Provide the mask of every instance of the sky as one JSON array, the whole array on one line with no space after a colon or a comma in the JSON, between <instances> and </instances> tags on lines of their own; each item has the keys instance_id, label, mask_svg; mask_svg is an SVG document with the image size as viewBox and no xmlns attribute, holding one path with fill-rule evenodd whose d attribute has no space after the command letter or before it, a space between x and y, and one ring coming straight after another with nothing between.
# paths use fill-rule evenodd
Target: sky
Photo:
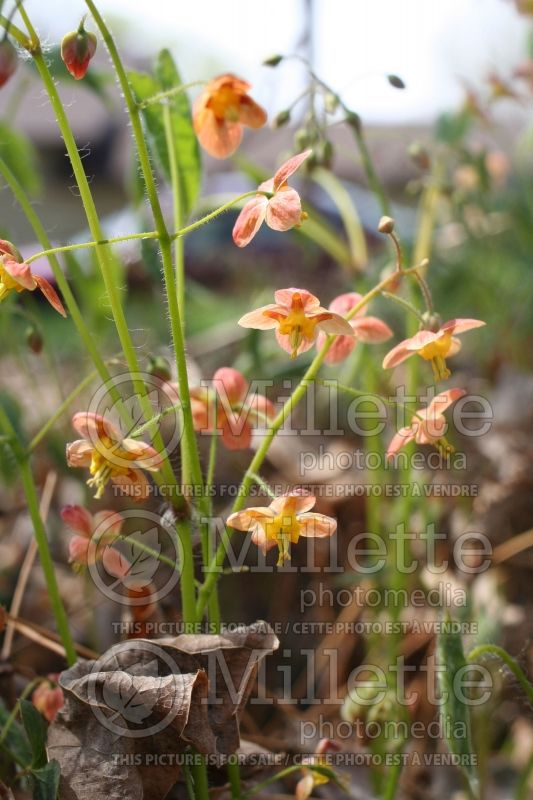
<instances>
[{"instance_id":1,"label":"sky","mask_svg":"<svg viewBox=\"0 0 533 800\"><path fill-rule=\"evenodd\" d=\"M475 85L495 66L505 77L525 53L529 21L517 13L512 0L314 0L314 63L317 73L341 92L343 99L369 122L421 122L433 118L438 112L453 108L461 99L463 77ZM306 0L196 0L192 3L176 0L99 0L98 6L118 32L122 46L149 56L163 46L169 46L178 60L184 80L207 78L222 71L234 71L254 84L254 96L274 113L289 103L302 86L302 70L294 60L273 71L261 66L262 59L274 53L293 53L300 42L304 26ZM86 5L80 0L26 0L26 6L41 33L56 42L64 32L76 27ZM404 92L391 88L384 77L388 72L400 75L408 87Z\"/></svg>"}]
</instances>

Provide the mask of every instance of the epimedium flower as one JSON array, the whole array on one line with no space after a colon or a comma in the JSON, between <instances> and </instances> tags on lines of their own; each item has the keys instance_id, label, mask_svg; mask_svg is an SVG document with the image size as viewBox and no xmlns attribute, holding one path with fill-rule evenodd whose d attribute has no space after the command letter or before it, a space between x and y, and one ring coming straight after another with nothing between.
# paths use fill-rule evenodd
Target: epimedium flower
<instances>
[{"instance_id":1,"label":"epimedium flower","mask_svg":"<svg viewBox=\"0 0 533 800\"><path fill-rule=\"evenodd\" d=\"M447 441L445 435L447 428L447 424L444 413L455 401L466 395L465 389L453 388L436 395L426 408L418 410L412 418L410 425L402 428L395 434L388 448L386 456L391 459L401 448L409 442L414 441L419 444L432 444L444 455L454 450Z\"/></svg>"},{"instance_id":2,"label":"epimedium flower","mask_svg":"<svg viewBox=\"0 0 533 800\"><path fill-rule=\"evenodd\" d=\"M128 572L131 566L127 559L117 550L112 546L120 534L124 519L118 512L107 510L100 511L93 515L84 507L76 505L70 505L63 508L61 512L62 519L75 535L69 539L69 559L76 569L81 569L91 563L102 561L107 572L117 578L124 577Z\"/></svg>"},{"instance_id":3,"label":"epimedium flower","mask_svg":"<svg viewBox=\"0 0 533 800\"><path fill-rule=\"evenodd\" d=\"M311 795L315 787L323 785L330 781L330 777L326 754L331 753L339 752L341 748L339 744L333 740L325 738L319 741L314 754L308 757L302 763L308 764L318 767L327 767L322 771L314 770L309 768L309 766L302 766L302 777L298 782L295 788L295 800L307 800Z\"/></svg>"},{"instance_id":4,"label":"epimedium flower","mask_svg":"<svg viewBox=\"0 0 533 800\"><path fill-rule=\"evenodd\" d=\"M259 129L267 122L266 111L249 96L250 84L231 74L224 74L210 81L196 100L193 106L193 125L201 145L208 153L216 158L227 158L239 147L243 133L243 126Z\"/></svg>"},{"instance_id":5,"label":"epimedium flower","mask_svg":"<svg viewBox=\"0 0 533 800\"><path fill-rule=\"evenodd\" d=\"M265 425L275 414L275 407L268 398L256 392L250 391L250 386L244 375L237 370L229 367L224 367L217 370L213 377L211 386L193 387L190 391L193 422L195 431L211 435L214 431L220 431L223 444L230 450L242 450L250 447L254 429Z\"/></svg>"},{"instance_id":6,"label":"epimedium flower","mask_svg":"<svg viewBox=\"0 0 533 800\"><path fill-rule=\"evenodd\" d=\"M16 247L10 242L6 240L0 240L0 302L6 298L13 291L19 293L25 290L33 291L38 287L52 307L65 318L66 312L57 294L49 282L41 276L33 274L29 265L24 262L22 256Z\"/></svg>"},{"instance_id":7,"label":"epimedium flower","mask_svg":"<svg viewBox=\"0 0 533 800\"><path fill-rule=\"evenodd\" d=\"M97 40L94 33L86 31L84 25L85 18L83 18L80 23L78 30L70 32L63 37L61 44L61 57L72 77L76 80L81 80L87 72L89 64L95 53L97 45Z\"/></svg>"},{"instance_id":8,"label":"epimedium flower","mask_svg":"<svg viewBox=\"0 0 533 800\"><path fill-rule=\"evenodd\" d=\"M321 307L319 299L305 289L291 288L275 291L275 303L264 306L246 314L237 323L246 328L253 328L261 330L276 329L276 337L280 346L294 358L312 347L320 330L327 334L354 337L354 332L348 321L340 314Z\"/></svg>"},{"instance_id":9,"label":"epimedium flower","mask_svg":"<svg viewBox=\"0 0 533 800\"><path fill-rule=\"evenodd\" d=\"M310 155L312 151L308 149L285 162L277 171L273 177L258 186L258 192L264 192L272 195L259 194L246 203L239 215L233 229L233 240L237 246L244 247L253 239L264 221L271 228L278 231L286 231L295 226L300 225L305 216L302 211L300 198L298 192L288 186L287 181Z\"/></svg>"},{"instance_id":10,"label":"epimedium flower","mask_svg":"<svg viewBox=\"0 0 533 800\"><path fill-rule=\"evenodd\" d=\"M58 684L59 674L55 673L47 676L37 687L33 692L31 699L33 704L49 723L53 722L59 711L64 705L64 698L63 691Z\"/></svg>"},{"instance_id":11,"label":"epimedium flower","mask_svg":"<svg viewBox=\"0 0 533 800\"><path fill-rule=\"evenodd\" d=\"M371 316L365 316L367 310L366 306L359 310L349 321L354 336L338 336L334 341L325 358L325 362L329 364L337 363L346 359L359 341L366 343L381 343L392 337L393 333L389 326L379 318ZM363 299L361 294L354 292L339 295L329 306L329 310L339 314L344 317ZM317 336L316 347L320 350L325 343L327 334L322 332Z\"/></svg>"},{"instance_id":12,"label":"epimedium flower","mask_svg":"<svg viewBox=\"0 0 533 800\"><path fill-rule=\"evenodd\" d=\"M282 566L285 560L290 559L290 545L298 542L300 536L322 538L331 536L336 532L337 523L335 519L321 514L309 513L316 503L315 496L292 492L274 499L267 507L250 507L242 511L231 514L227 521L228 526L244 532L251 531L253 542L265 553L273 547L278 547L279 553L278 566Z\"/></svg>"},{"instance_id":13,"label":"epimedium flower","mask_svg":"<svg viewBox=\"0 0 533 800\"><path fill-rule=\"evenodd\" d=\"M474 319L452 319L440 325L436 331L426 330L420 330L413 336L404 340L394 347L385 357L383 361L383 368L387 369L395 367L416 353L425 360L431 360L435 381L447 379L451 374L446 365L446 358L455 355L461 348L461 342L454 334L461 334L465 332L485 325L485 322Z\"/></svg>"},{"instance_id":14,"label":"epimedium flower","mask_svg":"<svg viewBox=\"0 0 533 800\"><path fill-rule=\"evenodd\" d=\"M72 417L72 426L83 438L67 444L66 452L67 464L72 467L89 467L91 478L87 481L87 485L96 489L95 498L100 499L109 480L126 488L126 492L135 500L141 501L147 497L149 489L149 483L142 470L155 472L160 469L163 458L153 447L144 442L131 438L122 438L119 432L110 422L100 415L92 412L79 412Z\"/></svg>"}]
</instances>

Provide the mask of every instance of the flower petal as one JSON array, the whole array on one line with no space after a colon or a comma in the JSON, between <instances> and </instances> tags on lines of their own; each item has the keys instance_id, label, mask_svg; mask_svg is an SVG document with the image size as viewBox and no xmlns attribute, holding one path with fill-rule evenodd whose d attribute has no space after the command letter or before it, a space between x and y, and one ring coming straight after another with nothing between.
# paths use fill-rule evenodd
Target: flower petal
<instances>
[{"instance_id":1,"label":"flower petal","mask_svg":"<svg viewBox=\"0 0 533 800\"><path fill-rule=\"evenodd\" d=\"M276 304L269 304L249 312L241 317L238 323L241 327L250 328L261 330L266 330L276 328L278 324L278 320L274 318L265 315L265 311L270 311L279 312L286 316L286 309L282 308Z\"/></svg>"},{"instance_id":2,"label":"flower petal","mask_svg":"<svg viewBox=\"0 0 533 800\"><path fill-rule=\"evenodd\" d=\"M390 443L386 453L387 460L400 451L400 449L409 442L413 440L416 432L410 427L403 427L395 434Z\"/></svg>"},{"instance_id":3,"label":"flower petal","mask_svg":"<svg viewBox=\"0 0 533 800\"><path fill-rule=\"evenodd\" d=\"M72 418L71 422L74 429L84 438L95 443L100 441L104 436L109 438L116 442L120 441L121 435L114 425L102 416L93 412L77 412Z\"/></svg>"},{"instance_id":4,"label":"flower petal","mask_svg":"<svg viewBox=\"0 0 533 800\"><path fill-rule=\"evenodd\" d=\"M300 535L305 537L322 538L331 536L336 532L337 526L337 522L335 519L325 515L316 513L305 513L297 517L301 524Z\"/></svg>"},{"instance_id":5,"label":"flower petal","mask_svg":"<svg viewBox=\"0 0 533 800\"><path fill-rule=\"evenodd\" d=\"M266 213L266 223L272 229L278 231L286 231L301 223L302 211L300 197L297 191L291 188L282 188L267 202Z\"/></svg>"},{"instance_id":6,"label":"flower petal","mask_svg":"<svg viewBox=\"0 0 533 800\"><path fill-rule=\"evenodd\" d=\"M33 275L35 282L45 297L53 308L65 318L67 314L62 304L60 299L52 285L44 278L38 275Z\"/></svg>"},{"instance_id":7,"label":"flower petal","mask_svg":"<svg viewBox=\"0 0 533 800\"><path fill-rule=\"evenodd\" d=\"M331 317L319 322L317 326L328 334L331 335L342 335L350 337L354 337L354 332L349 322L343 317L341 315L331 312Z\"/></svg>"},{"instance_id":8,"label":"flower petal","mask_svg":"<svg viewBox=\"0 0 533 800\"><path fill-rule=\"evenodd\" d=\"M242 139L243 131L241 124L237 122L233 122L218 118L210 108L204 108L193 117L194 129L203 148L212 156L219 159L225 158L233 154L238 147Z\"/></svg>"},{"instance_id":9,"label":"flower petal","mask_svg":"<svg viewBox=\"0 0 533 800\"><path fill-rule=\"evenodd\" d=\"M66 457L67 465L71 467L86 467L90 466L94 449L91 443L85 439L77 440L66 445Z\"/></svg>"},{"instance_id":10,"label":"flower petal","mask_svg":"<svg viewBox=\"0 0 533 800\"><path fill-rule=\"evenodd\" d=\"M348 293L345 293L336 297L329 305L329 310L339 314L345 317L362 299L362 295L355 292ZM354 319L364 315L368 307L364 306L355 314Z\"/></svg>"},{"instance_id":11,"label":"flower petal","mask_svg":"<svg viewBox=\"0 0 533 800\"><path fill-rule=\"evenodd\" d=\"M341 335L336 337L329 349L325 358L325 363L329 364L333 364L341 362L349 356L357 343L357 338L352 336L351 337ZM316 344L318 349L320 350L326 341L327 334L323 332L320 332L317 338Z\"/></svg>"},{"instance_id":12,"label":"flower petal","mask_svg":"<svg viewBox=\"0 0 533 800\"><path fill-rule=\"evenodd\" d=\"M276 172L273 179L274 191L276 191L287 181L290 176L296 172L304 161L311 155L312 149L308 149L292 157L283 163Z\"/></svg>"},{"instance_id":13,"label":"flower petal","mask_svg":"<svg viewBox=\"0 0 533 800\"><path fill-rule=\"evenodd\" d=\"M105 569L108 574L118 579L127 577L131 570L131 563L116 549L112 547L105 547L102 554L102 562Z\"/></svg>"},{"instance_id":14,"label":"flower petal","mask_svg":"<svg viewBox=\"0 0 533 800\"><path fill-rule=\"evenodd\" d=\"M145 474L139 469L132 468L125 474L112 476L111 480L114 484L123 487L123 495L130 497L136 502L140 502L147 499L150 493L150 484Z\"/></svg>"},{"instance_id":15,"label":"flower petal","mask_svg":"<svg viewBox=\"0 0 533 800\"><path fill-rule=\"evenodd\" d=\"M455 334L459 334L475 328L481 327L487 325L484 321L466 318L456 318L458 319L453 319L446 322L441 326L441 330L446 331L450 331Z\"/></svg>"},{"instance_id":16,"label":"flower petal","mask_svg":"<svg viewBox=\"0 0 533 800\"><path fill-rule=\"evenodd\" d=\"M218 369L213 376L213 385L218 395L223 401L226 400L231 406L245 399L248 391L248 382L242 373L233 368L228 367L224 367Z\"/></svg>"},{"instance_id":17,"label":"flower petal","mask_svg":"<svg viewBox=\"0 0 533 800\"><path fill-rule=\"evenodd\" d=\"M255 129L263 127L266 123L268 118L265 110L250 97L244 94L241 98L239 106L239 120L242 124Z\"/></svg>"},{"instance_id":18,"label":"flower petal","mask_svg":"<svg viewBox=\"0 0 533 800\"><path fill-rule=\"evenodd\" d=\"M28 264L24 263L25 262L20 263L8 258L4 258L2 262L2 266L12 279L22 287L28 290L34 290L37 284L35 279Z\"/></svg>"},{"instance_id":19,"label":"flower petal","mask_svg":"<svg viewBox=\"0 0 533 800\"><path fill-rule=\"evenodd\" d=\"M267 538L265 531L261 525L257 524L254 528L251 535L251 541L265 554L271 549L276 547L277 543L275 540Z\"/></svg>"},{"instance_id":20,"label":"flower petal","mask_svg":"<svg viewBox=\"0 0 533 800\"><path fill-rule=\"evenodd\" d=\"M390 350L384 358L381 366L385 369L393 368L401 363L413 355L413 351L408 349L406 346L406 339Z\"/></svg>"},{"instance_id":21,"label":"flower petal","mask_svg":"<svg viewBox=\"0 0 533 800\"><path fill-rule=\"evenodd\" d=\"M68 548L69 556L69 561L77 564L86 565L88 562L88 555L90 544L90 539L84 536L76 535L69 540Z\"/></svg>"},{"instance_id":22,"label":"flower petal","mask_svg":"<svg viewBox=\"0 0 533 800\"><path fill-rule=\"evenodd\" d=\"M255 236L265 219L267 209L268 201L265 196L260 195L248 201L241 211L235 223L232 233L234 243L239 247L245 247Z\"/></svg>"},{"instance_id":23,"label":"flower petal","mask_svg":"<svg viewBox=\"0 0 533 800\"><path fill-rule=\"evenodd\" d=\"M305 289L290 287L292 288L282 289L275 291L275 300L278 305L291 309L293 304L294 296L296 294L300 295L300 300L306 313L313 312L320 307L320 302L318 298Z\"/></svg>"},{"instance_id":24,"label":"flower petal","mask_svg":"<svg viewBox=\"0 0 533 800\"><path fill-rule=\"evenodd\" d=\"M294 350L290 334L282 334L276 329L275 335L279 345L288 353L292 356ZM308 350L313 346L315 338L310 339L302 336L300 342L296 351L296 355L299 355Z\"/></svg>"},{"instance_id":25,"label":"flower petal","mask_svg":"<svg viewBox=\"0 0 533 800\"><path fill-rule=\"evenodd\" d=\"M356 318L351 321L351 326L355 333L357 338L366 343L380 343L389 339L393 336L393 332L389 326L383 321L375 317L370 316L366 317Z\"/></svg>"},{"instance_id":26,"label":"flower petal","mask_svg":"<svg viewBox=\"0 0 533 800\"><path fill-rule=\"evenodd\" d=\"M120 533L124 520L120 513L110 510L103 510L96 513L93 518L93 535L97 537L99 541L103 541L114 540Z\"/></svg>"},{"instance_id":27,"label":"flower petal","mask_svg":"<svg viewBox=\"0 0 533 800\"><path fill-rule=\"evenodd\" d=\"M120 447L120 455L124 458L124 451L127 459L133 461L140 468L151 471L159 471L164 460L164 456L158 452L155 448L145 442L130 438L122 440Z\"/></svg>"},{"instance_id":28,"label":"flower petal","mask_svg":"<svg viewBox=\"0 0 533 800\"><path fill-rule=\"evenodd\" d=\"M61 511L61 518L69 528L79 534L88 538L91 536L93 525L93 516L88 510L81 506L77 505L66 505Z\"/></svg>"},{"instance_id":29,"label":"flower petal","mask_svg":"<svg viewBox=\"0 0 533 800\"><path fill-rule=\"evenodd\" d=\"M222 441L228 450L241 450L250 448L252 437L252 433L250 425L246 422L243 423L241 419L236 417L232 412L228 412L225 420L222 425Z\"/></svg>"},{"instance_id":30,"label":"flower petal","mask_svg":"<svg viewBox=\"0 0 533 800\"><path fill-rule=\"evenodd\" d=\"M427 407L426 412L426 417L430 419L443 414L451 404L468 393L465 390L460 388L452 388L440 393L434 397Z\"/></svg>"},{"instance_id":31,"label":"flower petal","mask_svg":"<svg viewBox=\"0 0 533 800\"><path fill-rule=\"evenodd\" d=\"M251 507L235 513L231 514L226 521L226 525L235 529L246 532L254 529L259 521L267 519L272 519L275 515L268 505L263 507Z\"/></svg>"},{"instance_id":32,"label":"flower petal","mask_svg":"<svg viewBox=\"0 0 533 800\"><path fill-rule=\"evenodd\" d=\"M276 515L281 514L285 512L295 514L301 514L307 512L316 505L316 497L312 494L291 492L287 494L279 496L272 500L270 507Z\"/></svg>"}]
</instances>

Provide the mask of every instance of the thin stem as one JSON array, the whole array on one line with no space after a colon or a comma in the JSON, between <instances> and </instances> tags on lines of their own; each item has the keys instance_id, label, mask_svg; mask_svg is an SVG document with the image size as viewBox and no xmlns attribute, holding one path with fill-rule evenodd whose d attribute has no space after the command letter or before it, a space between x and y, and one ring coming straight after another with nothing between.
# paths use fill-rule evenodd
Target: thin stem
<instances>
[{"instance_id":1,"label":"thin stem","mask_svg":"<svg viewBox=\"0 0 533 800\"><path fill-rule=\"evenodd\" d=\"M529 703L533 703L533 686L529 681L522 669L513 657L502 648L496 645L487 644L477 646L470 651L467 657L467 662L474 663L485 655L491 655L500 658L512 673L522 688L528 699Z\"/></svg>"},{"instance_id":2,"label":"thin stem","mask_svg":"<svg viewBox=\"0 0 533 800\"><path fill-rule=\"evenodd\" d=\"M187 90L201 85L205 85L205 81L198 80L186 84L182 84L165 91L160 92L143 100L138 106L141 110L150 105L159 103Z\"/></svg>"},{"instance_id":3,"label":"thin stem","mask_svg":"<svg viewBox=\"0 0 533 800\"><path fill-rule=\"evenodd\" d=\"M410 302L403 298L395 294L383 292L383 297L394 302L395 302L403 307L416 317L423 325L425 321L421 313Z\"/></svg>"},{"instance_id":4,"label":"thin stem","mask_svg":"<svg viewBox=\"0 0 533 800\"><path fill-rule=\"evenodd\" d=\"M283 779L294 773L302 770L302 766L292 765L261 782L256 784L246 791L243 796L245 798L249 798L261 791L268 786L275 782Z\"/></svg>"},{"instance_id":5,"label":"thin stem","mask_svg":"<svg viewBox=\"0 0 533 800\"><path fill-rule=\"evenodd\" d=\"M137 240L154 239L158 237L157 231L148 231L150 232L135 233L94 241L79 243L74 243L67 245L50 248L36 253L25 259L25 263L30 264L34 261L40 258L47 257L51 255L108 245L133 240Z\"/></svg>"},{"instance_id":6,"label":"thin stem","mask_svg":"<svg viewBox=\"0 0 533 800\"><path fill-rule=\"evenodd\" d=\"M39 677L34 679L29 683L25 687L18 699L18 701L7 718L0 732L0 744L3 744L11 727L15 721L19 712L20 706L20 700L26 699L30 694L43 680Z\"/></svg>"},{"instance_id":7,"label":"thin stem","mask_svg":"<svg viewBox=\"0 0 533 800\"><path fill-rule=\"evenodd\" d=\"M240 800L242 793L240 770L238 760L229 760L227 766L227 772L230 785L232 800Z\"/></svg>"},{"instance_id":8,"label":"thin stem","mask_svg":"<svg viewBox=\"0 0 533 800\"><path fill-rule=\"evenodd\" d=\"M299 403L305 396L310 385L312 385L322 364L334 341L335 336L328 336L323 346L311 363L297 387L274 419L243 478L231 513L239 512L243 507L253 480L252 475L258 473L273 441L277 433ZM211 592L215 586L225 558L225 542L222 541L209 565L205 568L206 576L204 583L198 593L197 616L200 619ZM391 280L397 277L389 275L381 281L360 300L350 311L345 319L349 320L385 289ZM228 529L228 537L232 536L232 530ZM408 269L403 274L409 273Z\"/></svg>"},{"instance_id":9,"label":"thin stem","mask_svg":"<svg viewBox=\"0 0 533 800\"><path fill-rule=\"evenodd\" d=\"M175 571L181 574L181 566L172 559L143 543L127 535L119 534L115 534L113 540L123 541L124 542L131 545L132 548L136 548L150 556L165 564Z\"/></svg>"},{"instance_id":10,"label":"thin stem","mask_svg":"<svg viewBox=\"0 0 533 800\"><path fill-rule=\"evenodd\" d=\"M249 473L252 479L265 493L270 499L275 499L276 496L266 482L258 475L254 473Z\"/></svg>"},{"instance_id":11,"label":"thin stem","mask_svg":"<svg viewBox=\"0 0 533 800\"><path fill-rule=\"evenodd\" d=\"M0 426L10 439L10 444L19 466L24 492L29 513L38 547L42 567L52 608L58 629L65 651L68 664L73 665L77 659L74 643L69 629L68 620L59 591L48 543L47 533L40 514L38 495L29 464L17 439L16 433L4 409L0 405Z\"/></svg>"},{"instance_id":12,"label":"thin stem","mask_svg":"<svg viewBox=\"0 0 533 800\"><path fill-rule=\"evenodd\" d=\"M261 194L267 198L272 198L272 193L261 191L256 189L244 193L232 199L200 219L183 228L170 236L171 240L184 236L211 221L231 208L244 200Z\"/></svg>"},{"instance_id":13,"label":"thin stem","mask_svg":"<svg viewBox=\"0 0 533 800\"><path fill-rule=\"evenodd\" d=\"M32 46L32 42L22 30L13 24L11 20L3 15L0 15L0 24L5 28L6 34L9 33L16 40L18 44L29 52L31 52Z\"/></svg>"},{"instance_id":14,"label":"thin stem","mask_svg":"<svg viewBox=\"0 0 533 800\"><path fill-rule=\"evenodd\" d=\"M94 370L77 385L64 400L53 415L42 427L33 438L29 444L28 449L28 453L32 452L66 411L74 400L82 393L85 388L91 384L98 375L98 371ZM114 358L106 363L108 364L119 363Z\"/></svg>"},{"instance_id":15,"label":"thin stem","mask_svg":"<svg viewBox=\"0 0 533 800\"><path fill-rule=\"evenodd\" d=\"M175 230L178 231L183 226L182 200L176 149L173 144L174 135L170 105L166 105L163 110L163 117L169 162L173 204L173 221ZM174 242L175 277L178 305L184 335L186 330L185 307L185 271L183 237L177 237Z\"/></svg>"}]
</instances>

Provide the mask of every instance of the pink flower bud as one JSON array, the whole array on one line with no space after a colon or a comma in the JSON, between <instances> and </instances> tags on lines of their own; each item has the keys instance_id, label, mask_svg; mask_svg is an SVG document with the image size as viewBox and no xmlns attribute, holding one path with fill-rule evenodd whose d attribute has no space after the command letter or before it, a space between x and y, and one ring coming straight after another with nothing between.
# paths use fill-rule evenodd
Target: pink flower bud
<instances>
[{"instance_id":1,"label":"pink flower bud","mask_svg":"<svg viewBox=\"0 0 533 800\"><path fill-rule=\"evenodd\" d=\"M87 71L89 63L96 51L97 41L95 34L85 30L83 20L78 29L65 35L61 44L61 56L70 74L77 80L83 79Z\"/></svg>"},{"instance_id":2,"label":"pink flower bud","mask_svg":"<svg viewBox=\"0 0 533 800\"><path fill-rule=\"evenodd\" d=\"M243 400L247 393L248 387L248 383L243 375L235 369L228 367L224 367L217 370L213 377L213 384L216 391L224 398L225 393L230 404L233 405Z\"/></svg>"},{"instance_id":3,"label":"pink flower bud","mask_svg":"<svg viewBox=\"0 0 533 800\"><path fill-rule=\"evenodd\" d=\"M58 686L54 686L49 680L45 680L35 690L32 695L32 703L50 723L54 720L58 712L64 706L64 698L62 689ZM51 678L56 676L50 676Z\"/></svg>"},{"instance_id":4,"label":"pink flower bud","mask_svg":"<svg viewBox=\"0 0 533 800\"><path fill-rule=\"evenodd\" d=\"M18 57L16 49L8 39L5 39L0 42L0 87L4 86L16 69L18 64Z\"/></svg>"}]
</instances>

